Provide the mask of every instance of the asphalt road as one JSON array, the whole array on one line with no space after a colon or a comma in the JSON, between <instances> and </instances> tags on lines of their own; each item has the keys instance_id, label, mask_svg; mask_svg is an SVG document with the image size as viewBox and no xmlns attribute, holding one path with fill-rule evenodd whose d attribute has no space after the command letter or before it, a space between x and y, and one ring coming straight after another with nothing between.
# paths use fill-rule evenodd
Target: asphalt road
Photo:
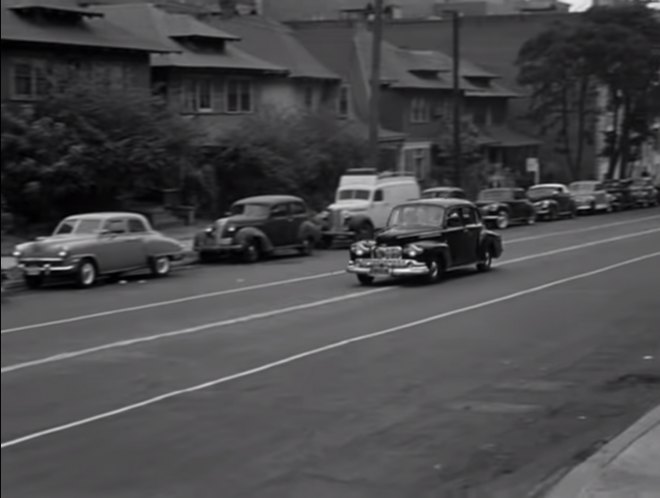
<instances>
[{"instance_id":1,"label":"asphalt road","mask_svg":"<svg viewBox=\"0 0 660 498\"><path fill-rule=\"evenodd\" d=\"M63 287L13 295L2 304L2 496L10 498L372 498L533 497L564 470L579 461L659 401L660 372L660 209L651 209L508 229L504 233L505 253L491 273L458 272L437 286L385 284L370 288L359 287L352 276L344 274L345 251L323 251L310 258L284 257L252 266L221 264L182 270L163 280L134 278L124 285L103 285L84 292Z\"/></svg>"}]
</instances>

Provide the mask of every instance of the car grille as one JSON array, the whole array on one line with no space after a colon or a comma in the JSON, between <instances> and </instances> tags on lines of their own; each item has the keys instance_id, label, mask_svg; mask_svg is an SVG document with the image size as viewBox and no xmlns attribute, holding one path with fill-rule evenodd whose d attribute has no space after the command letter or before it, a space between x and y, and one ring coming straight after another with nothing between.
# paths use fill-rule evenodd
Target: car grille
<instances>
[{"instance_id":1,"label":"car grille","mask_svg":"<svg viewBox=\"0 0 660 498\"><path fill-rule=\"evenodd\" d=\"M342 211L337 209L330 210L329 222L331 229L341 229L342 225L345 218L343 215Z\"/></svg>"},{"instance_id":2,"label":"car grille","mask_svg":"<svg viewBox=\"0 0 660 498\"><path fill-rule=\"evenodd\" d=\"M381 246L376 248L374 252L376 258L395 259L402 258L403 251L402 247L398 246Z\"/></svg>"}]
</instances>

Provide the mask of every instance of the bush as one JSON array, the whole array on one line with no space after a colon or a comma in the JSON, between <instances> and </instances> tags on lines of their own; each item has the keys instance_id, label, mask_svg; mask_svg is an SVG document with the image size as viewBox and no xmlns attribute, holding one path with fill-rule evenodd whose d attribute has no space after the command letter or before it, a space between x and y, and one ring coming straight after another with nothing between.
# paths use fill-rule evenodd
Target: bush
<instances>
[{"instance_id":1,"label":"bush","mask_svg":"<svg viewBox=\"0 0 660 498\"><path fill-rule=\"evenodd\" d=\"M220 208L224 208L236 200L251 195L274 194L287 194L296 195L306 199L312 209L321 209L331 201L341 174L348 168L364 164L368 151L366 141L349 134L343 126L332 115L270 111L246 120L240 127L224 136L218 144L217 150L209 160L214 169L220 197Z\"/></svg>"},{"instance_id":2,"label":"bush","mask_svg":"<svg viewBox=\"0 0 660 498\"><path fill-rule=\"evenodd\" d=\"M2 192L9 210L31 222L48 221L76 212L121 208L128 199L140 198L160 188L178 187L195 163L194 144L197 134L189 124L169 111L163 102L142 93L99 91L89 86L74 86L29 109L2 108L2 130L1 159Z\"/></svg>"}]
</instances>

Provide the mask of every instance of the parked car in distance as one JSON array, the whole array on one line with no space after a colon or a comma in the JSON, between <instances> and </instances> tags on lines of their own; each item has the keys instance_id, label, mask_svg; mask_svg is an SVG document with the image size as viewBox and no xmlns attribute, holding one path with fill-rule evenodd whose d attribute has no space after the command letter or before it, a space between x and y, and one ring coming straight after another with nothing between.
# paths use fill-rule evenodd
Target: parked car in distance
<instances>
[{"instance_id":1,"label":"parked car in distance","mask_svg":"<svg viewBox=\"0 0 660 498\"><path fill-rule=\"evenodd\" d=\"M226 216L217 220L204 230L196 235L194 241L194 249L203 263L224 256L237 256L245 262L251 263L281 250L297 250L303 255L310 255L320 238L320 230L304 201L298 197L283 195L266 195L246 198L235 202Z\"/></svg>"},{"instance_id":2,"label":"parked car in distance","mask_svg":"<svg viewBox=\"0 0 660 498\"><path fill-rule=\"evenodd\" d=\"M432 187L434 188L425 189L422 193L421 198L425 199L438 198L443 198L447 199L451 198L462 199L467 199L467 195L463 189L456 187Z\"/></svg>"},{"instance_id":3,"label":"parked car in distance","mask_svg":"<svg viewBox=\"0 0 660 498\"><path fill-rule=\"evenodd\" d=\"M185 249L178 241L165 236L152 229L147 219L139 214L119 212L105 212L70 216L61 221L51 236L38 238L34 241L18 245L13 254L22 273L27 286L31 288L40 287L48 277L64 277L73 278L80 287L90 287L102 276L118 277L122 274L145 269L149 269L154 276L164 276L169 273L172 261L183 259Z\"/></svg>"},{"instance_id":4,"label":"parked car in distance","mask_svg":"<svg viewBox=\"0 0 660 498\"><path fill-rule=\"evenodd\" d=\"M654 187L652 179L648 177L642 177L638 178L630 179L630 189L633 200L636 207L652 207L658 205L657 194L655 187Z\"/></svg>"},{"instance_id":5,"label":"parked car in distance","mask_svg":"<svg viewBox=\"0 0 660 498\"><path fill-rule=\"evenodd\" d=\"M534 185L528 189L527 194L528 199L533 203L536 209L537 218L552 221L564 217L574 217L576 214L576 208L575 203L566 185L555 183L547 183Z\"/></svg>"},{"instance_id":6,"label":"parked car in distance","mask_svg":"<svg viewBox=\"0 0 660 498\"><path fill-rule=\"evenodd\" d=\"M492 188L480 191L477 197L476 205L480 208L482 218L487 226L505 230L511 223L520 223L533 224L536 220L536 211L535 207L526 195L524 189L518 188Z\"/></svg>"},{"instance_id":7,"label":"parked car in distance","mask_svg":"<svg viewBox=\"0 0 660 498\"><path fill-rule=\"evenodd\" d=\"M416 178L410 174L391 172L378 172L373 169L349 169L340 179L339 186L336 192L335 202L320 214L317 218L322 228L322 240L324 246L329 247L336 241L353 241L373 237L374 232L384 227L392 208L396 205L409 200L418 199L420 195L420 188Z\"/></svg>"},{"instance_id":8,"label":"parked car in distance","mask_svg":"<svg viewBox=\"0 0 660 498\"><path fill-rule=\"evenodd\" d=\"M480 272L491 269L492 260L501 256L503 249L500 235L485 228L481 221L478 207L469 201L454 199L421 199L396 206L391 213L385 229L373 239L358 241L350 246L348 272L354 274L362 285L371 285L377 277L418 277L429 283L440 281L446 270L475 265Z\"/></svg>"},{"instance_id":9,"label":"parked car in distance","mask_svg":"<svg viewBox=\"0 0 660 498\"><path fill-rule=\"evenodd\" d=\"M631 208L635 206L635 201L631 192L629 182L623 180L613 179L608 180L603 180L603 186L609 195L611 204L614 211L619 211Z\"/></svg>"},{"instance_id":10,"label":"parked car in distance","mask_svg":"<svg viewBox=\"0 0 660 498\"><path fill-rule=\"evenodd\" d=\"M590 180L573 182L568 186L575 203L577 213L583 213L610 212L613 210L612 203L612 198L606 189L602 182Z\"/></svg>"}]
</instances>

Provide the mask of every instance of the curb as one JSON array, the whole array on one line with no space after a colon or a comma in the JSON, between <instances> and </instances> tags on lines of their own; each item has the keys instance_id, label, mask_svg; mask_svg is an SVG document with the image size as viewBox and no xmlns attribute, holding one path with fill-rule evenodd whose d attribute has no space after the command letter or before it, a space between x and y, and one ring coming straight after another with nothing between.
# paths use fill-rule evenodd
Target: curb
<instances>
[{"instance_id":1,"label":"curb","mask_svg":"<svg viewBox=\"0 0 660 498\"><path fill-rule=\"evenodd\" d=\"M660 405L643 417L584 462L573 469L549 492L545 496L545 498L580 498L598 478L611 463L630 446L660 423Z\"/></svg>"},{"instance_id":2,"label":"curb","mask_svg":"<svg viewBox=\"0 0 660 498\"><path fill-rule=\"evenodd\" d=\"M193 251L192 251L185 254L183 259L172 266L172 271L180 271L188 269L194 266L198 263L197 254ZM4 283L4 292L16 292L24 290L28 290L21 277L9 277L11 278ZM17 267L13 267L7 271L11 272L17 271Z\"/></svg>"}]
</instances>

